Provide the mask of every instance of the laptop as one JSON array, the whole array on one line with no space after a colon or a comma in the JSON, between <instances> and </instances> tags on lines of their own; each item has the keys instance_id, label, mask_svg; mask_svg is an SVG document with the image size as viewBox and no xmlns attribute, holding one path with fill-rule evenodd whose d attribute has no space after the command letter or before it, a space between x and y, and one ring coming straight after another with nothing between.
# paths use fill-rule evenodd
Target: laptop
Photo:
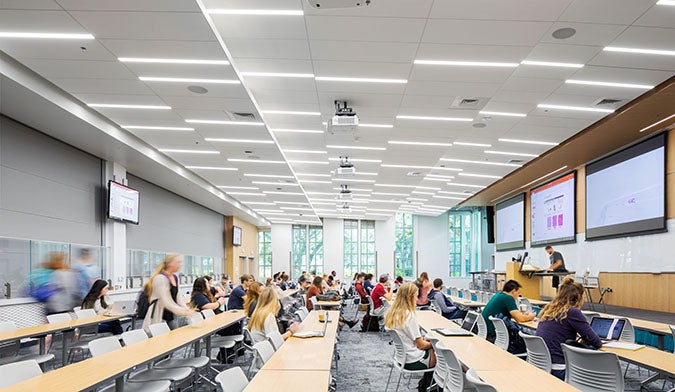
<instances>
[{"instance_id":1,"label":"laptop","mask_svg":"<svg viewBox=\"0 0 675 392\"><path fill-rule=\"evenodd\" d=\"M478 313L470 311L466 315L460 327L464 330L469 331L469 332L473 330L475 325L476 325L477 319L480 315Z\"/></svg>"},{"instance_id":2,"label":"laptop","mask_svg":"<svg viewBox=\"0 0 675 392\"><path fill-rule=\"evenodd\" d=\"M321 331L311 330L305 331L301 331L294 333L293 334L294 337L302 338L323 337L326 335L326 331L328 323L332 321L328 319L328 313L327 311L325 320L323 323L323 328Z\"/></svg>"},{"instance_id":3,"label":"laptop","mask_svg":"<svg viewBox=\"0 0 675 392\"><path fill-rule=\"evenodd\" d=\"M117 301L113 303L112 308L104 313L105 315L110 316L123 316L132 315L136 313L136 300L124 300L122 301Z\"/></svg>"},{"instance_id":4,"label":"laptop","mask_svg":"<svg viewBox=\"0 0 675 392\"><path fill-rule=\"evenodd\" d=\"M436 328L432 330L435 331L440 334L444 336L474 336L471 332L463 329L450 329L440 328Z\"/></svg>"},{"instance_id":5,"label":"laptop","mask_svg":"<svg viewBox=\"0 0 675 392\"><path fill-rule=\"evenodd\" d=\"M612 341L618 341L625 325L625 320L621 319L602 317L592 317L590 325L592 329L593 329L603 342Z\"/></svg>"}]
</instances>

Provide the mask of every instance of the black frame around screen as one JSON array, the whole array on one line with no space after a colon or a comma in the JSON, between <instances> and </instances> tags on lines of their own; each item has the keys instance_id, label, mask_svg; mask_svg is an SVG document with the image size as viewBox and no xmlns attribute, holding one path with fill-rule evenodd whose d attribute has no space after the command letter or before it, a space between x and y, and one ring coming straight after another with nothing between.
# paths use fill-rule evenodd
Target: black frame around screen
<instances>
[{"instance_id":1,"label":"black frame around screen","mask_svg":"<svg viewBox=\"0 0 675 392\"><path fill-rule=\"evenodd\" d=\"M138 225L140 220L140 192L136 189L131 188L125 185L109 179L108 184L107 211L106 216L111 219L122 222ZM139 195L137 208L138 212L138 220L134 221L129 220L118 217L111 216L110 206L111 188L112 183L132 191L138 192Z\"/></svg>"},{"instance_id":2,"label":"black frame around screen","mask_svg":"<svg viewBox=\"0 0 675 392\"><path fill-rule=\"evenodd\" d=\"M577 210L576 206L577 178L577 171L573 170L550 180L535 187L531 188L529 193L530 199L530 228L532 228L532 191L547 185L570 174L573 174L574 188L573 194L574 198L573 205L573 227L575 228L572 236L536 242L532 242L532 233L530 229L530 247L541 247L555 244L570 243L576 243L576 216Z\"/></svg>"},{"instance_id":3,"label":"black frame around screen","mask_svg":"<svg viewBox=\"0 0 675 392\"><path fill-rule=\"evenodd\" d=\"M495 232L495 245L497 251L510 250L525 249L525 193L520 193L504 201L497 203L495 207L495 227L498 231L498 222L496 221L499 210L521 202L523 203L523 207L522 222L523 227L522 240L518 241L514 241L506 243L501 244L497 242L497 236Z\"/></svg>"}]
</instances>

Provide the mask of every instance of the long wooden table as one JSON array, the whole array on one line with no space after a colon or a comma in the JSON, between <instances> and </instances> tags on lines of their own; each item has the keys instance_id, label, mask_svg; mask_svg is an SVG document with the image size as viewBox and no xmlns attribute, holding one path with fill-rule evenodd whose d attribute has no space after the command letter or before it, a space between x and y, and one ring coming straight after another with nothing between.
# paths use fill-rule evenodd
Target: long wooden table
<instances>
[{"instance_id":1,"label":"long wooden table","mask_svg":"<svg viewBox=\"0 0 675 392\"><path fill-rule=\"evenodd\" d=\"M453 303L464 306L465 307L472 308L476 308L483 307L487 304L486 303L470 300L472 299L458 298L460 297L449 296L446 294L451 300Z\"/></svg>"},{"instance_id":2,"label":"long wooden table","mask_svg":"<svg viewBox=\"0 0 675 392\"><path fill-rule=\"evenodd\" d=\"M437 337L444 346L452 350L460 361L469 368L475 369L480 376L487 382L491 384L500 391L516 391L515 386L518 385L518 392L525 390L574 391L579 391L548 373L537 368L519 358L496 346L488 341L477 336L446 337L432 330L436 328L459 329L458 325L434 312L428 311L417 311L417 319L419 324L423 329ZM519 383L523 378L536 387L532 388L523 388Z\"/></svg>"},{"instance_id":3,"label":"long wooden table","mask_svg":"<svg viewBox=\"0 0 675 392\"><path fill-rule=\"evenodd\" d=\"M244 311L228 311L205 320L197 326L185 326L136 344L132 345L95 357L90 358L49 372L13 385L1 391L32 391L68 392L91 389L112 379L116 380L117 390L122 390L124 374L136 366L141 365L168 354L177 349L204 338L208 348L210 344L210 337L214 332L238 321L244 318Z\"/></svg>"},{"instance_id":4,"label":"long wooden table","mask_svg":"<svg viewBox=\"0 0 675 392\"><path fill-rule=\"evenodd\" d=\"M299 292L301 290L297 289L289 289L282 291L281 298L292 296L293 296Z\"/></svg>"},{"instance_id":5,"label":"long wooden table","mask_svg":"<svg viewBox=\"0 0 675 392\"><path fill-rule=\"evenodd\" d=\"M271 391L280 392L297 392L298 390L315 391L327 391L330 381L330 372L322 370L314 370L310 371L304 370L260 370L254 378L249 383L244 391L247 392L267 392Z\"/></svg>"}]
</instances>

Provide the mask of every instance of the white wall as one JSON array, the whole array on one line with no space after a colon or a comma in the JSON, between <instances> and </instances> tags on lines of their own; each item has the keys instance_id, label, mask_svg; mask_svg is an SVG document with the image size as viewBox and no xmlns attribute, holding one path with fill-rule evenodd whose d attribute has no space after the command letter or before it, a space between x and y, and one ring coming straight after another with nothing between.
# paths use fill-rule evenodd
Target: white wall
<instances>
[{"instance_id":1,"label":"white wall","mask_svg":"<svg viewBox=\"0 0 675 392\"><path fill-rule=\"evenodd\" d=\"M445 280L449 277L449 264L448 260L449 246L448 214L445 213L436 217L422 216L415 216L415 248L417 252L417 274L426 271L432 279L436 277L440 277Z\"/></svg>"},{"instance_id":2,"label":"white wall","mask_svg":"<svg viewBox=\"0 0 675 392\"><path fill-rule=\"evenodd\" d=\"M380 274L389 272L393 277L394 273L394 255L395 247L394 243L395 239L395 217L392 217L387 220L377 220L375 226L376 245L377 257L377 273Z\"/></svg>"},{"instance_id":3,"label":"white wall","mask_svg":"<svg viewBox=\"0 0 675 392\"><path fill-rule=\"evenodd\" d=\"M290 255L292 242L292 226L288 224L271 224L272 268L273 273L279 271L291 271L290 264Z\"/></svg>"},{"instance_id":4,"label":"white wall","mask_svg":"<svg viewBox=\"0 0 675 392\"><path fill-rule=\"evenodd\" d=\"M333 270L335 270L338 277L344 277L343 258L343 236L343 219L329 219L325 218L323 222L324 250L324 273L329 273Z\"/></svg>"}]
</instances>

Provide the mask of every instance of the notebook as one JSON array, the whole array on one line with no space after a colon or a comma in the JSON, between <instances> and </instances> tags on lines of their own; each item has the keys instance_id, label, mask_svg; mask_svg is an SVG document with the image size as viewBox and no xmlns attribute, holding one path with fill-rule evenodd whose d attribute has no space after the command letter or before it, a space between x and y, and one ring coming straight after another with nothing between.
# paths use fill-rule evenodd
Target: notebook
<instances>
[{"instance_id":1,"label":"notebook","mask_svg":"<svg viewBox=\"0 0 675 392\"><path fill-rule=\"evenodd\" d=\"M471 332L463 329L453 329L437 328L433 329L433 330L444 336L474 336Z\"/></svg>"},{"instance_id":2,"label":"notebook","mask_svg":"<svg viewBox=\"0 0 675 392\"><path fill-rule=\"evenodd\" d=\"M136 304L135 300L126 300L122 301L117 301L113 303L112 308L104 313L105 315L110 316L124 316L131 315L136 313Z\"/></svg>"},{"instance_id":3,"label":"notebook","mask_svg":"<svg viewBox=\"0 0 675 392\"><path fill-rule=\"evenodd\" d=\"M618 341L625 325L625 320L621 319L602 317L593 317L590 324L591 328L595 331L602 341Z\"/></svg>"},{"instance_id":4,"label":"notebook","mask_svg":"<svg viewBox=\"0 0 675 392\"><path fill-rule=\"evenodd\" d=\"M301 331L294 333L293 334L294 337L302 338L323 337L325 336L328 323L332 321L328 319L328 313L326 313L326 318L323 324L323 328L321 331L311 330L305 331Z\"/></svg>"}]
</instances>

